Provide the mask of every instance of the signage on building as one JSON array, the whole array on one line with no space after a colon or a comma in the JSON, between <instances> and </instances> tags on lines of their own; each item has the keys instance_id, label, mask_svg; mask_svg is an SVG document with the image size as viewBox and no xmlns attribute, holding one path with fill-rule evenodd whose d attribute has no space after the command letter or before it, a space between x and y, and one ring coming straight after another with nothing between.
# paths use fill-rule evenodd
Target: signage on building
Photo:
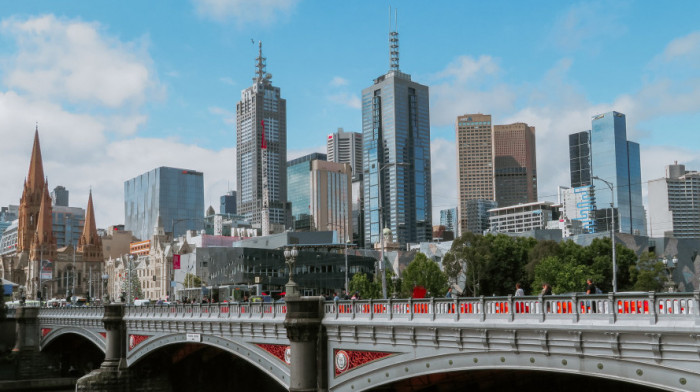
<instances>
[{"instance_id":1,"label":"signage on building","mask_svg":"<svg viewBox=\"0 0 700 392\"><path fill-rule=\"evenodd\" d=\"M174 255L173 256L173 269L180 269L180 255L176 254Z\"/></svg>"},{"instance_id":2,"label":"signage on building","mask_svg":"<svg viewBox=\"0 0 700 392\"><path fill-rule=\"evenodd\" d=\"M186 335L186 341L193 342L201 342L201 336L200 334L188 333Z\"/></svg>"}]
</instances>

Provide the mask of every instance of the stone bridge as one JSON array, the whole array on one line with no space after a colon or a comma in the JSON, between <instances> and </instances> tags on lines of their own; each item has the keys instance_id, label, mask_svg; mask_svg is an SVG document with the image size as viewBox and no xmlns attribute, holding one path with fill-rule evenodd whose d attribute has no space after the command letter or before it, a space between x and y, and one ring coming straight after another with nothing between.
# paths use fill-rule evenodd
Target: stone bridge
<instances>
[{"instance_id":1,"label":"stone bridge","mask_svg":"<svg viewBox=\"0 0 700 392\"><path fill-rule=\"evenodd\" d=\"M79 334L106 354L101 369L82 378L77 385L79 390L124 390L102 381L107 373L120 378L145 358L169 345L193 343L215 347L244 359L289 391L364 391L417 377L448 373L487 370L521 370L600 377L632 384L677 391L696 391L700 382L700 293L695 293L525 297L492 297L449 299L406 299L328 302L318 297L292 297L285 303L136 306L111 305L92 308L20 308L9 312L18 324L16 351L40 351L65 334Z\"/></svg>"}]
</instances>

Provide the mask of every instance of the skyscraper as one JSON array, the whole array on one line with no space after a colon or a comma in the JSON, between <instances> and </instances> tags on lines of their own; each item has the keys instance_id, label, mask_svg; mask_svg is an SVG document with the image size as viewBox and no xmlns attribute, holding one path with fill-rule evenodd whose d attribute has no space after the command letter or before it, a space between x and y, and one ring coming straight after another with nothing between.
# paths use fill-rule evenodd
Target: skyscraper
<instances>
[{"instance_id":1,"label":"skyscraper","mask_svg":"<svg viewBox=\"0 0 700 392\"><path fill-rule=\"evenodd\" d=\"M352 171L352 177L353 181L361 180L362 176L362 133L352 132L345 132L342 128L338 128L338 131L329 135L327 139L327 157L329 162L347 163L351 165Z\"/></svg>"},{"instance_id":2,"label":"skyscraper","mask_svg":"<svg viewBox=\"0 0 700 392\"><path fill-rule=\"evenodd\" d=\"M391 229L395 242L402 243L429 241L432 237L430 132L429 87L412 81L411 75L399 71L398 32L393 30L390 34L390 69L387 73L375 79L373 85L362 91L363 152L365 243L370 246L380 241L382 226Z\"/></svg>"},{"instance_id":3,"label":"skyscraper","mask_svg":"<svg viewBox=\"0 0 700 392\"><path fill-rule=\"evenodd\" d=\"M457 207L453 208L440 210L440 225L445 226L446 230L450 231L455 232L457 220Z\"/></svg>"},{"instance_id":4,"label":"skyscraper","mask_svg":"<svg viewBox=\"0 0 700 392\"><path fill-rule=\"evenodd\" d=\"M311 162L315 160L320 160L325 161L327 157L326 154L318 153L312 153L292 160L287 163L287 179L289 194L289 202L291 202L292 227L296 231L314 231L320 229L314 226L311 209Z\"/></svg>"},{"instance_id":5,"label":"skyscraper","mask_svg":"<svg viewBox=\"0 0 700 392\"><path fill-rule=\"evenodd\" d=\"M692 238L700 238L700 171L685 171L685 165L680 165L676 163L666 167L666 176L662 178L648 181L648 191L650 236L661 237Z\"/></svg>"},{"instance_id":6,"label":"skyscraper","mask_svg":"<svg viewBox=\"0 0 700 392\"><path fill-rule=\"evenodd\" d=\"M134 236L142 240L150 239L158 222L159 216L166 231L173 231L175 236L183 235L186 230L203 230L204 212L203 173L197 171L165 167L160 167L124 182L125 212L125 230L131 231Z\"/></svg>"},{"instance_id":7,"label":"skyscraper","mask_svg":"<svg viewBox=\"0 0 700 392\"><path fill-rule=\"evenodd\" d=\"M466 114L457 118L456 128L458 178L459 219L458 221L459 235L469 231L480 233L488 228L488 209L496 207L494 183L494 156L493 135L491 115L477 114Z\"/></svg>"},{"instance_id":8,"label":"skyscraper","mask_svg":"<svg viewBox=\"0 0 700 392\"><path fill-rule=\"evenodd\" d=\"M346 163L329 162L322 160L311 160L310 165L311 191L310 210L315 227L323 231L335 231L338 235L337 241L343 243L352 239L353 228L352 219L352 204L351 195L352 173L350 164Z\"/></svg>"},{"instance_id":9,"label":"skyscraper","mask_svg":"<svg viewBox=\"0 0 700 392\"><path fill-rule=\"evenodd\" d=\"M220 214L237 214L236 197L236 191L230 191L226 194L221 196L220 199Z\"/></svg>"},{"instance_id":10,"label":"skyscraper","mask_svg":"<svg viewBox=\"0 0 700 392\"><path fill-rule=\"evenodd\" d=\"M590 229L598 232L611 230L612 214L616 214L615 231L646 236L645 210L642 203L641 180L641 170L639 144L627 140L625 114L613 111L593 116L591 130L572 134L569 141L570 153L570 167L572 187L593 186L595 193L595 226ZM607 184L594 178L595 176L612 184L613 192L609 190ZM611 201L615 206L611 210Z\"/></svg>"},{"instance_id":11,"label":"skyscraper","mask_svg":"<svg viewBox=\"0 0 700 392\"><path fill-rule=\"evenodd\" d=\"M494 161L495 173L495 190L496 200L499 208L520 204L532 203L537 201L537 181L535 127L522 123L515 123L507 125L494 125L494 147L495 157Z\"/></svg>"},{"instance_id":12,"label":"skyscraper","mask_svg":"<svg viewBox=\"0 0 700 392\"><path fill-rule=\"evenodd\" d=\"M60 206L69 207L69 192L64 186L60 186L55 187L51 193L52 203L53 206Z\"/></svg>"},{"instance_id":13,"label":"skyscraper","mask_svg":"<svg viewBox=\"0 0 700 392\"><path fill-rule=\"evenodd\" d=\"M271 74L266 72L266 58L262 56L262 44L259 42L259 53L256 59L256 73L252 85L241 92L241 98L236 107L237 119L236 140L237 200L237 213L242 215L256 227L264 228L266 224L271 232L284 232L285 226L287 193L286 156L286 100L281 98L280 89L271 84ZM268 222L263 223L263 215L267 216Z\"/></svg>"}]
</instances>

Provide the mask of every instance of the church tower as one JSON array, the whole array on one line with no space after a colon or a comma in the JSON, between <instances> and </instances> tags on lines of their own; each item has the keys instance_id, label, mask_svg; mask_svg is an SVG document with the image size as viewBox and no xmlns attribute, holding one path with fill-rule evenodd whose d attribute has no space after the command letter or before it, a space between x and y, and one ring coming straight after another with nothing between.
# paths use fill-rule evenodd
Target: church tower
<instances>
[{"instance_id":1,"label":"church tower","mask_svg":"<svg viewBox=\"0 0 700 392\"><path fill-rule=\"evenodd\" d=\"M44 194L44 173L37 127L35 134L28 175L25 180L23 192L20 202L19 212L18 233L18 241L17 252L30 252L32 241L36 230L39 216L39 212Z\"/></svg>"},{"instance_id":2,"label":"church tower","mask_svg":"<svg viewBox=\"0 0 700 392\"><path fill-rule=\"evenodd\" d=\"M83 232L78 243L77 251L83 254L83 261L88 262L103 262L103 255L102 242L97 233L92 196L91 190L90 192L85 218L85 223L83 228Z\"/></svg>"}]
</instances>

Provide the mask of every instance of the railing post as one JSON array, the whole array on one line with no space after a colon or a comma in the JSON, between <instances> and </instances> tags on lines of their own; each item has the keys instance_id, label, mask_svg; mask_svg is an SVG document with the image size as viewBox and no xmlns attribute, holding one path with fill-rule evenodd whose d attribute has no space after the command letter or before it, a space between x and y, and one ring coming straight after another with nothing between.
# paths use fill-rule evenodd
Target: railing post
<instances>
[{"instance_id":1,"label":"railing post","mask_svg":"<svg viewBox=\"0 0 700 392\"><path fill-rule=\"evenodd\" d=\"M436 316L435 298L433 297L430 298L430 304L429 302L430 309L429 309L431 316L431 320L434 321Z\"/></svg>"},{"instance_id":2,"label":"railing post","mask_svg":"<svg viewBox=\"0 0 700 392\"><path fill-rule=\"evenodd\" d=\"M539 316L540 322L544 322L544 321L546 317L546 309L544 296L541 292L539 295L539 304L538 302L539 307L540 308L535 310L539 311L540 317Z\"/></svg>"},{"instance_id":3,"label":"railing post","mask_svg":"<svg viewBox=\"0 0 700 392\"><path fill-rule=\"evenodd\" d=\"M512 294L509 294L508 297L508 306L509 322L512 322L514 319L514 302Z\"/></svg>"},{"instance_id":4,"label":"railing post","mask_svg":"<svg viewBox=\"0 0 700 392\"><path fill-rule=\"evenodd\" d=\"M454 318L456 322L460 320L460 311L459 302L458 298L454 298L453 301L453 306L455 314Z\"/></svg>"},{"instance_id":5,"label":"railing post","mask_svg":"<svg viewBox=\"0 0 700 392\"><path fill-rule=\"evenodd\" d=\"M653 291L649 291L648 295L649 307L650 323L651 325L655 325L658 321L658 310L656 300L656 293ZM696 321L696 325L698 325L697 322L697 318Z\"/></svg>"},{"instance_id":6,"label":"railing post","mask_svg":"<svg viewBox=\"0 0 700 392\"><path fill-rule=\"evenodd\" d=\"M388 318L390 320L394 319L393 318L393 309L392 298L389 298L387 302L388 310L387 308Z\"/></svg>"},{"instance_id":7,"label":"railing post","mask_svg":"<svg viewBox=\"0 0 700 392\"><path fill-rule=\"evenodd\" d=\"M373 299L370 298L369 301L369 319L372 320L374 315L374 308Z\"/></svg>"},{"instance_id":8,"label":"railing post","mask_svg":"<svg viewBox=\"0 0 700 392\"><path fill-rule=\"evenodd\" d=\"M485 322L486 313L485 302L485 298L483 295L479 297L479 306L480 310L479 315L479 320L483 322L484 320Z\"/></svg>"},{"instance_id":9,"label":"railing post","mask_svg":"<svg viewBox=\"0 0 700 392\"><path fill-rule=\"evenodd\" d=\"M354 320L356 316L356 301L355 299L351 299L351 310L352 308L351 319L353 319Z\"/></svg>"},{"instance_id":10,"label":"railing post","mask_svg":"<svg viewBox=\"0 0 700 392\"><path fill-rule=\"evenodd\" d=\"M611 310L609 318L609 323L613 325L616 321L618 308L617 307L617 298L615 297L615 293L609 293L608 296L608 301L611 306L610 308Z\"/></svg>"},{"instance_id":11,"label":"railing post","mask_svg":"<svg viewBox=\"0 0 700 392\"><path fill-rule=\"evenodd\" d=\"M408 299L409 311L409 320L413 320L414 309L413 308L413 299L412 297Z\"/></svg>"},{"instance_id":12,"label":"railing post","mask_svg":"<svg viewBox=\"0 0 700 392\"><path fill-rule=\"evenodd\" d=\"M695 325L700 325L700 291L694 291L693 294L693 313L695 320Z\"/></svg>"},{"instance_id":13,"label":"railing post","mask_svg":"<svg viewBox=\"0 0 700 392\"><path fill-rule=\"evenodd\" d=\"M573 316L573 321L577 324L580 319L580 307L578 301L578 297L577 293L573 293L572 296L572 302L573 312L572 310Z\"/></svg>"}]
</instances>

